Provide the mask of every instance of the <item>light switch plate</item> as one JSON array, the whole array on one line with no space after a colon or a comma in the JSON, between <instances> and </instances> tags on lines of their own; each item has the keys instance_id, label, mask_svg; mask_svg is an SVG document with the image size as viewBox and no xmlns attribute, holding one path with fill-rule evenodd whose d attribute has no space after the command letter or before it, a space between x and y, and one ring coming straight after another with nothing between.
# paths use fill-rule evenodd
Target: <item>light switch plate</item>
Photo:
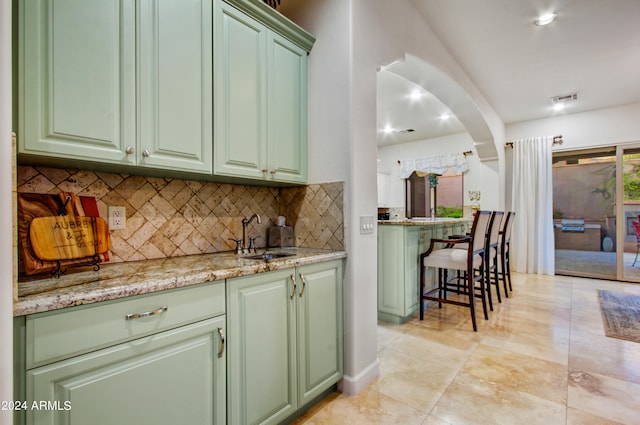
<instances>
[{"instance_id":1,"label":"light switch plate","mask_svg":"<svg viewBox=\"0 0 640 425\"><path fill-rule=\"evenodd\" d=\"M364 216L360 216L360 234L370 234L374 233L375 224L374 223L374 219L372 215L362 215Z\"/></svg>"},{"instance_id":2,"label":"light switch plate","mask_svg":"<svg viewBox=\"0 0 640 425\"><path fill-rule=\"evenodd\" d=\"M108 222L110 230L122 230L126 229L126 207L122 206L108 206Z\"/></svg>"}]
</instances>

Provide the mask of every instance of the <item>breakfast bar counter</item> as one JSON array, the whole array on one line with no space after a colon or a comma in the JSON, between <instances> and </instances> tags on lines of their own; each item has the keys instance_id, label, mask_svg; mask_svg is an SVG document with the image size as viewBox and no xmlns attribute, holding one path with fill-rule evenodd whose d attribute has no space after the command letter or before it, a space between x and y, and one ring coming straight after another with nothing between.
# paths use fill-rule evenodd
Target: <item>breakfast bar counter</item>
<instances>
[{"instance_id":1,"label":"breakfast bar counter","mask_svg":"<svg viewBox=\"0 0 640 425\"><path fill-rule=\"evenodd\" d=\"M409 319L418 311L419 303L419 255L428 249L432 239L448 238L450 235L467 234L471 220L463 218L412 218L414 219L378 220L378 320L394 323L402 323ZM426 289L433 288L435 284L435 276L431 270L427 274Z\"/></svg>"},{"instance_id":2,"label":"breakfast bar counter","mask_svg":"<svg viewBox=\"0 0 640 425\"><path fill-rule=\"evenodd\" d=\"M461 218L435 217L437 218L408 218L388 220L379 220L378 225L392 225L415 226L431 226L429 227L445 225L450 228L466 229L471 221L471 219Z\"/></svg>"}]
</instances>

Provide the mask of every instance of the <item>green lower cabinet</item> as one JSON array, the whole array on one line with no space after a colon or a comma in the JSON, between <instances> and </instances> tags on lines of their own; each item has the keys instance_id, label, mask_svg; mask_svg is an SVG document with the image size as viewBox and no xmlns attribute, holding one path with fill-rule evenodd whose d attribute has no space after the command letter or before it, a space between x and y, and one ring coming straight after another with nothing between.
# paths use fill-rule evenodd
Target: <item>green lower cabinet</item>
<instances>
[{"instance_id":1,"label":"green lower cabinet","mask_svg":"<svg viewBox=\"0 0 640 425\"><path fill-rule=\"evenodd\" d=\"M228 418L230 424L246 424L277 423L295 411L296 405L295 305L290 296L294 291L290 276L294 276L294 270L284 270L227 280L229 338L228 339Z\"/></svg>"},{"instance_id":2,"label":"green lower cabinet","mask_svg":"<svg viewBox=\"0 0 640 425\"><path fill-rule=\"evenodd\" d=\"M336 383L342 377L342 261L333 261L324 263L236 278L227 280L227 312L229 332L228 347L228 420L230 424L278 424L293 414L306 403Z\"/></svg>"},{"instance_id":3,"label":"green lower cabinet","mask_svg":"<svg viewBox=\"0 0 640 425\"><path fill-rule=\"evenodd\" d=\"M150 424L158 425L193 424L226 424L225 366L226 356L224 352L223 336L225 331L225 316L220 316L142 338L30 370L26 374L26 399L32 403L46 400L50 403L41 409L31 409L27 411L26 423L30 425L51 424L79 425Z\"/></svg>"},{"instance_id":4,"label":"green lower cabinet","mask_svg":"<svg viewBox=\"0 0 640 425\"><path fill-rule=\"evenodd\" d=\"M298 279L297 325L298 349L298 387L299 391L298 402L299 406L306 404L332 385L341 379L343 371L343 345L342 333L343 325L342 320L343 316L342 261L303 266L296 268Z\"/></svg>"},{"instance_id":5,"label":"green lower cabinet","mask_svg":"<svg viewBox=\"0 0 640 425\"><path fill-rule=\"evenodd\" d=\"M415 226L391 225L378 226L378 318L381 320L396 323L404 322L416 312L418 307L419 254L427 249L431 236L431 228Z\"/></svg>"}]
</instances>

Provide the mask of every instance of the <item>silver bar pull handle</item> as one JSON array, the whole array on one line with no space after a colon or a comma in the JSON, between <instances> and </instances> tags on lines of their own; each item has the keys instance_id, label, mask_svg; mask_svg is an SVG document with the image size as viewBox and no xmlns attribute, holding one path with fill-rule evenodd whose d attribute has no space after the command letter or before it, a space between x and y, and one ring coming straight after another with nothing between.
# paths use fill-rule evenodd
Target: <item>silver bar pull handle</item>
<instances>
[{"instance_id":1,"label":"silver bar pull handle","mask_svg":"<svg viewBox=\"0 0 640 425\"><path fill-rule=\"evenodd\" d=\"M223 354L225 349L225 336L223 332L222 328L218 327L217 330L219 335L220 341L220 349L218 353L218 358L222 357Z\"/></svg>"},{"instance_id":2,"label":"silver bar pull handle","mask_svg":"<svg viewBox=\"0 0 640 425\"><path fill-rule=\"evenodd\" d=\"M124 319L129 320L144 318L154 316L165 312L168 310L168 306L165 305L157 309L150 311L142 313L131 313L126 315Z\"/></svg>"},{"instance_id":3,"label":"silver bar pull handle","mask_svg":"<svg viewBox=\"0 0 640 425\"><path fill-rule=\"evenodd\" d=\"M290 278L293 284L293 290L291 294L290 299L293 299L295 295L296 291L297 288L296 283L295 275L291 273Z\"/></svg>"},{"instance_id":4,"label":"silver bar pull handle","mask_svg":"<svg viewBox=\"0 0 640 425\"><path fill-rule=\"evenodd\" d=\"M306 286L306 280L303 274L300 273L299 275L302 282L302 289L299 296L302 297L304 293Z\"/></svg>"}]
</instances>

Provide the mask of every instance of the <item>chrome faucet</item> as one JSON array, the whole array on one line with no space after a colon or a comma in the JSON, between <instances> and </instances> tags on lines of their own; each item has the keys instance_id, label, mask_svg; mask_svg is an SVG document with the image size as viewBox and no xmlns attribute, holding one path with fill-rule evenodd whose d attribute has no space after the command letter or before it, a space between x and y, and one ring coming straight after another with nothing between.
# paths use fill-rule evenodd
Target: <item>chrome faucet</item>
<instances>
[{"instance_id":1,"label":"chrome faucet","mask_svg":"<svg viewBox=\"0 0 640 425\"><path fill-rule=\"evenodd\" d=\"M256 248L254 243L247 243L247 228L250 223L256 218L258 224L261 224L261 217L257 214L253 214L249 219L243 218L242 222L243 228L242 241L242 245L241 247L242 253L249 253L253 248L253 252L256 252ZM251 238L254 239L256 238Z\"/></svg>"}]
</instances>

